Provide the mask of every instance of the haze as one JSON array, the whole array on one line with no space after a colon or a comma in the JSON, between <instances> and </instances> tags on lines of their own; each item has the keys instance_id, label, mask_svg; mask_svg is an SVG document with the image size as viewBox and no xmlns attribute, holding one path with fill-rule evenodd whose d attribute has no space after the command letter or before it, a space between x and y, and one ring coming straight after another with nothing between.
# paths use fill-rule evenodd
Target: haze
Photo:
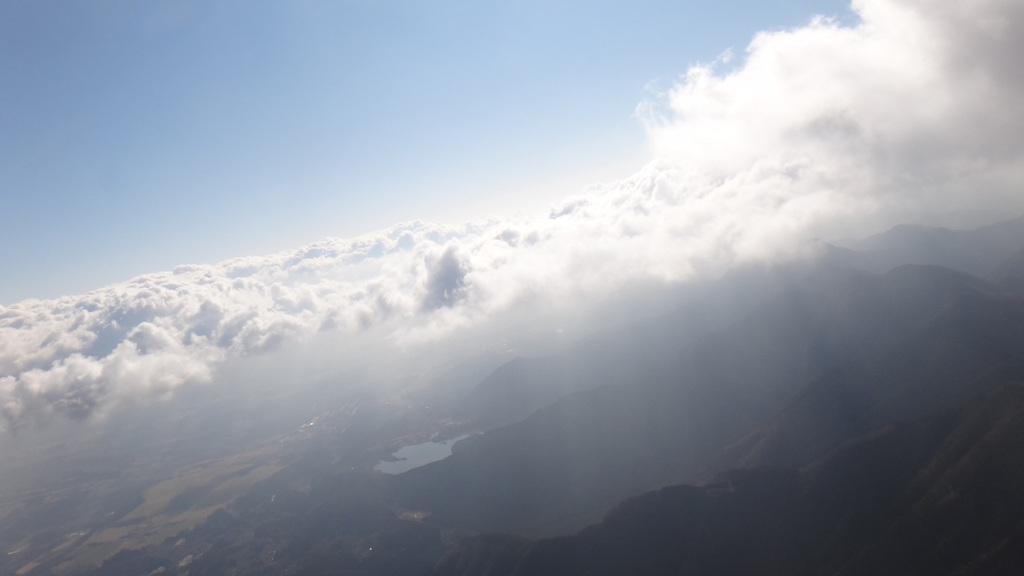
<instances>
[{"instance_id":1,"label":"haze","mask_svg":"<svg viewBox=\"0 0 1024 576\"><path fill-rule=\"evenodd\" d=\"M152 480L208 458L255 457L219 470L257 484L291 468L286 457L257 447L306 439L325 422L346 439L315 464L342 463L371 477L372 464L401 445L485 433L454 460L503 452L522 425L563 409L578 418L582 436L590 417L635 427L628 384L643 390L677 376L726 384L687 396L681 406L723 415L707 436L673 427L672 439L692 433L707 441L665 467L580 493L580 506L530 518L460 509L445 488L486 468L450 464L388 480L398 517L429 509L436 524L463 537L493 530L543 536L578 531L625 496L677 482L705 481L719 462L769 461L757 451L731 461L715 453L752 430L735 422L765 422L818 377L860 362L895 382L886 339L873 334L859 294L896 294L866 309L926 322L895 301L933 302L907 286L975 286L960 276L889 270L900 264L941 265L1008 290L1018 238L1014 225L1001 224L1024 213L1024 6L1015 1L854 0L851 6L792 3L726 6L744 18L690 6L523 4L486 8L353 3L270 9L235 5L67 6L49 13L33 3L8 3L1 18L2 74L14 88L0 96L0 184L9 222L0 237L6 286L0 297L0 409L11 494L44 477L71 477L79 461L31 457L35 446L107 447L103 469L115 473L122 454L168 451L138 477ZM836 322L809 339L801 323L772 323L790 304L758 308L789 289L815 322ZM863 434L891 418L921 417L898 400L849 428ZM983 382L990 356L964 356L963 369L921 374ZM572 393L595 389L594 403L625 406L621 415L573 410ZM750 377L738 406L720 399L737 373ZM722 341L750 352L719 375ZM967 392L935 393L935 409L962 409ZM120 519L125 527L157 510L151 497ZM161 545L156 539L119 544L88 536L114 552ZM72 574L87 560L39 556ZM1017 331L985 331L1014 351ZM198 531L227 498L187 525ZM901 223L950 229L917 228L871 237ZM850 293L853 305L816 308ZM531 391L501 396L502 381ZM636 446L609 440L608 455ZM835 264L870 276L831 272ZM180 442L191 433L207 442Z\"/></svg>"}]
</instances>

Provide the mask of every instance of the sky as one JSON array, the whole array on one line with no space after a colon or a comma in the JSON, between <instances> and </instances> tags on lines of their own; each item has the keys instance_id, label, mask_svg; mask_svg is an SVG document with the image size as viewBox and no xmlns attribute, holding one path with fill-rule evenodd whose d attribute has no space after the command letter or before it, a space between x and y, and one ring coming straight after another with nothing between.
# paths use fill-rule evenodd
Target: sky
<instances>
[{"instance_id":1,"label":"sky","mask_svg":"<svg viewBox=\"0 0 1024 576\"><path fill-rule=\"evenodd\" d=\"M203 12L139 13L115 4L95 14L27 14L29 3L2 4L23 27L1 30L5 74L25 79L2 94L5 222L2 245L8 303L0 306L0 427L9 431L56 420L93 421L134 402L167 397L183 387L222 383L244 367L274 365L287 356L311 371L351 362L399 367L423 357L439 362L499 348L579 324L632 285L712 279L736 266L812 257L819 238L857 237L898 223L1011 218L1024 214L1024 4L1015 0L855 0L844 18L813 17L814 8L792 4L751 5L742 22L726 14L621 4L589 9L515 3L474 15L445 4L411 15L388 3L340 3L351 22L314 3L287 14L241 14L250 4L213 4ZM51 44L31 16L66 34ZM328 66L324 53L349 55L348 65ZM332 34L338 20L348 23L351 35ZM352 51L324 51L329 39ZM223 24L242 21L245 34Z\"/></svg>"},{"instance_id":2,"label":"sky","mask_svg":"<svg viewBox=\"0 0 1024 576\"><path fill-rule=\"evenodd\" d=\"M690 2L515 0L481 3L445 1L237 2L45 2L14 0L0 4L0 197L6 219L0 231L0 304L85 292L144 273L293 248L326 237L351 237L414 219L451 224L487 215L537 211L594 183L627 177L652 158L636 106L676 81L693 64L712 61L728 50L741 52L756 32L800 26L817 13L849 19L850 8L836 0Z\"/></svg>"}]
</instances>

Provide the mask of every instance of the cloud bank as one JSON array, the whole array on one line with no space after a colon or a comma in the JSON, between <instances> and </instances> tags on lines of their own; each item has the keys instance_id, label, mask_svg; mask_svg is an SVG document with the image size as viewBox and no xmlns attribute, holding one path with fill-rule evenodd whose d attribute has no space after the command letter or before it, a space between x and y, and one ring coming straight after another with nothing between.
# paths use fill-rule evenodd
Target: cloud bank
<instances>
[{"instance_id":1,"label":"cloud bank","mask_svg":"<svg viewBox=\"0 0 1024 576\"><path fill-rule=\"evenodd\" d=\"M739 63L720 62L691 68L671 89L638 107L657 160L623 181L570 198L538 217L474 222L454 228L413 222L355 239L330 239L276 255L235 259L215 265L184 266L78 296L0 307L0 413L8 430L56 416L82 420L131 399L167 395L183 385L213 382L220 365L317 339L342 352L368 339L403 350L515 318L523 325L559 310L580 310L633 280L682 281L719 274L736 263L789 258L805 252L808 238L850 235L901 221L925 221L946 213L984 207L1014 215L1022 211L1024 172L1024 69L1017 62L1024 49L1024 6L1014 0L857 0L852 5L860 20L848 25L820 18L798 29L758 34Z\"/></svg>"}]
</instances>

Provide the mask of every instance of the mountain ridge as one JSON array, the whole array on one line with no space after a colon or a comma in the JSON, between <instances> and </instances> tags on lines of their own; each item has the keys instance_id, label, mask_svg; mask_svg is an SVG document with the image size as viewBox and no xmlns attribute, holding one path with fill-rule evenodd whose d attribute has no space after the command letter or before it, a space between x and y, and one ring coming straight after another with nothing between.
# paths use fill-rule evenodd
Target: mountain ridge
<instances>
[{"instance_id":1,"label":"mountain ridge","mask_svg":"<svg viewBox=\"0 0 1024 576\"><path fill-rule=\"evenodd\" d=\"M544 576L548 574L607 576L626 574L811 574L851 576L873 574L1012 574L1019 565L1020 551L1006 543L1024 533L1024 501L1016 491L1024 479L1024 465L999 471L996 494L990 493L990 481L978 479L991 461L1001 462L1024 447L1024 381L1003 384L957 412L887 426L844 446L801 470L766 468L725 472L703 487L681 485L668 487L626 500L607 514L603 521L572 536L536 541L487 535L467 540L438 563L432 576ZM957 481L959 493L945 491Z\"/></svg>"}]
</instances>

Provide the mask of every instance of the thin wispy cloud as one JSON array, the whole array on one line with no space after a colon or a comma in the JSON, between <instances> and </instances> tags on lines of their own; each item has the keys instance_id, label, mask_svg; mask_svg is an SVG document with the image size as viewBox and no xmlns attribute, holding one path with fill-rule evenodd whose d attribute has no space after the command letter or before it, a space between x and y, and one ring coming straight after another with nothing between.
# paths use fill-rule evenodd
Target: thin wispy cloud
<instances>
[{"instance_id":1,"label":"thin wispy cloud","mask_svg":"<svg viewBox=\"0 0 1024 576\"><path fill-rule=\"evenodd\" d=\"M639 107L657 159L631 177L567 200L538 216L490 220L451 227L412 223L351 240L329 239L292 251L148 275L83 295L44 301L31 300L0 308L0 408L8 429L57 416L82 420L131 398L168 395L183 385L214 382L220 365L311 341L330 341L339 351L369 337L399 349L442 340L516 317L521 322L549 316L554 309L572 315L634 280L680 281L717 275L737 263L783 259L806 253L809 238L830 237L979 206L1019 211L1024 172L1024 106L1020 100L1024 74L1015 61L1024 50L1024 7L1010 0L931 2L912 0L864 0L853 3L860 20L850 26L820 18L801 28L757 35L740 62L693 67L671 89Z\"/></svg>"}]
</instances>

